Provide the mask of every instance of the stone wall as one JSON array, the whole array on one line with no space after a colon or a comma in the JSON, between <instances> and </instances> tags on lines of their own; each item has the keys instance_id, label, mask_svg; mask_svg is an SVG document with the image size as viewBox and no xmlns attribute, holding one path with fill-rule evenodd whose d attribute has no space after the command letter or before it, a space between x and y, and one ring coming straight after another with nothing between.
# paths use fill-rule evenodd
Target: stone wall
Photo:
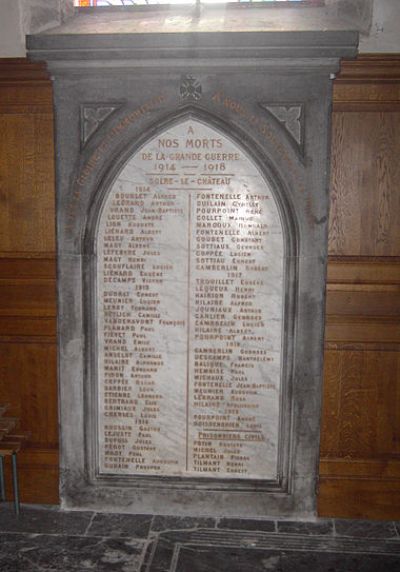
<instances>
[{"instance_id":1,"label":"stone wall","mask_svg":"<svg viewBox=\"0 0 400 572\"><path fill-rule=\"evenodd\" d=\"M2 0L2 4L0 8L0 57L24 57L26 53L25 48L25 34L39 33L49 28L58 26L74 13L73 0Z\"/></svg>"},{"instance_id":2,"label":"stone wall","mask_svg":"<svg viewBox=\"0 0 400 572\"><path fill-rule=\"evenodd\" d=\"M368 35L372 25L373 15L374 0L325 0L325 3L328 5L330 10L334 11L337 16L342 19L347 21L357 27L360 32L365 35Z\"/></svg>"},{"instance_id":3,"label":"stone wall","mask_svg":"<svg viewBox=\"0 0 400 572\"><path fill-rule=\"evenodd\" d=\"M73 0L2 0L0 23L0 57L18 57L25 56L25 34L38 33L46 29L57 26L74 13ZM326 0L327 8L341 18L348 21L352 28L356 27L361 33L360 52L364 53L373 52L400 52L400 37L398 33L400 18L400 2L396 0Z\"/></svg>"},{"instance_id":4,"label":"stone wall","mask_svg":"<svg viewBox=\"0 0 400 572\"><path fill-rule=\"evenodd\" d=\"M373 18L370 31L368 37L362 37L360 45L360 51L366 53L372 53L376 52L385 53L396 53L400 52L400 36L399 32L400 26L400 2L397 0L375 0L373 10Z\"/></svg>"},{"instance_id":5,"label":"stone wall","mask_svg":"<svg viewBox=\"0 0 400 572\"><path fill-rule=\"evenodd\" d=\"M54 27L62 23L67 18L73 15L74 9L73 4L73 0L20 0L23 18L23 29L26 34L39 33L49 28Z\"/></svg>"}]
</instances>

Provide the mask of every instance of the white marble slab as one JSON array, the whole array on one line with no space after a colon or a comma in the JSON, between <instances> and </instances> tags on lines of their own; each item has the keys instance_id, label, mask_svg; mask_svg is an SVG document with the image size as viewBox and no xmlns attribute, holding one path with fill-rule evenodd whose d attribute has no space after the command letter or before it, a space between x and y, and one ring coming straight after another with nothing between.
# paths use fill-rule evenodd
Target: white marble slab
<instances>
[{"instance_id":1,"label":"white marble slab","mask_svg":"<svg viewBox=\"0 0 400 572\"><path fill-rule=\"evenodd\" d=\"M102 474L274 479L277 475L280 408L284 246L279 212L272 191L256 166L232 140L209 126L191 118L173 126L136 152L120 173L109 193L99 222L97 244L98 354L98 471Z\"/></svg>"}]
</instances>

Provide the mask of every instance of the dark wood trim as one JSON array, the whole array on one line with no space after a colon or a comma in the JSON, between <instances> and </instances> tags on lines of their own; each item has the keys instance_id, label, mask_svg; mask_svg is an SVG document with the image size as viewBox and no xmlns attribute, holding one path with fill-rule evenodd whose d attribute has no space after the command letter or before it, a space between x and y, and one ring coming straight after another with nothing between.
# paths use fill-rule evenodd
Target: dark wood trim
<instances>
[{"instance_id":1,"label":"dark wood trim","mask_svg":"<svg viewBox=\"0 0 400 572\"><path fill-rule=\"evenodd\" d=\"M380 84L389 82L400 83L400 54L369 54L360 54L355 60L342 60L341 65L341 69L335 80L335 84L356 83L378 83Z\"/></svg>"},{"instance_id":2,"label":"dark wood trim","mask_svg":"<svg viewBox=\"0 0 400 572\"><path fill-rule=\"evenodd\" d=\"M36 85L41 82L50 83L50 78L47 70L47 65L43 62L33 62L26 58L0 58L0 83L13 83L22 81L27 82L31 82Z\"/></svg>"},{"instance_id":3,"label":"dark wood trim","mask_svg":"<svg viewBox=\"0 0 400 572\"><path fill-rule=\"evenodd\" d=\"M363 479L379 478L387 480L400 479L400 458L396 459L376 458L336 458L323 457L320 461L320 476L324 478L337 478L344 477L350 479L364 478Z\"/></svg>"},{"instance_id":4,"label":"dark wood trim","mask_svg":"<svg viewBox=\"0 0 400 572\"><path fill-rule=\"evenodd\" d=\"M360 54L356 60L342 60L340 70L334 82L333 99L333 112L358 113L400 112L400 54Z\"/></svg>"},{"instance_id":5,"label":"dark wood trim","mask_svg":"<svg viewBox=\"0 0 400 572\"><path fill-rule=\"evenodd\" d=\"M325 341L324 348L329 351L348 351L352 352L357 351L367 351L390 352L395 352L400 351L400 344L393 343L377 342L351 342L351 343L343 341L335 342Z\"/></svg>"}]
</instances>

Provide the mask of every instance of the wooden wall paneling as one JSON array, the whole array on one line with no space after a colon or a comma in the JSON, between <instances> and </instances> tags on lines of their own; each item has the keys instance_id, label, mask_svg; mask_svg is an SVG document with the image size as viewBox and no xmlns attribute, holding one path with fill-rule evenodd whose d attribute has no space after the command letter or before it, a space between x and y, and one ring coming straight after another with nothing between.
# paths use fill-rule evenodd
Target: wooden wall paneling
<instances>
[{"instance_id":1,"label":"wooden wall paneling","mask_svg":"<svg viewBox=\"0 0 400 572\"><path fill-rule=\"evenodd\" d=\"M355 343L374 344L378 342L388 344L400 344L400 257L348 257L331 257L328 269L328 276L326 310L327 310L325 336L328 343Z\"/></svg>"},{"instance_id":2,"label":"wooden wall paneling","mask_svg":"<svg viewBox=\"0 0 400 572\"><path fill-rule=\"evenodd\" d=\"M341 71L334 84L334 103L331 175L331 200L328 277L326 313L324 394L322 418L319 501L319 515L358 518L400 519L400 215L400 195L398 191L400 138L400 55L365 55L352 62L343 62Z\"/></svg>"},{"instance_id":3,"label":"wooden wall paneling","mask_svg":"<svg viewBox=\"0 0 400 572\"><path fill-rule=\"evenodd\" d=\"M322 431L321 450L324 459L329 458L384 458L388 456L393 458L400 454L400 425L398 417L400 402L400 353L396 351L364 350L345 349L327 350L325 358L326 379L325 398Z\"/></svg>"},{"instance_id":4,"label":"wooden wall paneling","mask_svg":"<svg viewBox=\"0 0 400 572\"><path fill-rule=\"evenodd\" d=\"M37 341L42 341L46 344L49 339L55 341L56 335L56 321L54 317L50 318L41 318L29 316L0 316L0 340L4 342L13 342L17 341L26 342L26 338L30 337Z\"/></svg>"},{"instance_id":5,"label":"wooden wall paneling","mask_svg":"<svg viewBox=\"0 0 400 572\"><path fill-rule=\"evenodd\" d=\"M334 84L334 108L332 132L331 183L331 205L329 243L329 255L358 256L400 256L400 231L398 219L400 208L400 195L397 191L400 174L400 163L398 159L400 151L400 57L396 55L383 56L361 56L353 62L343 62L342 69Z\"/></svg>"},{"instance_id":6,"label":"wooden wall paneling","mask_svg":"<svg viewBox=\"0 0 400 572\"><path fill-rule=\"evenodd\" d=\"M376 110L381 112L399 110L400 104L400 54L360 54L356 60L342 61L341 70L334 83L333 111L339 111L355 112Z\"/></svg>"},{"instance_id":7,"label":"wooden wall paneling","mask_svg":"<svg viewBox=\"0 0 400 572\"><path fill-rule=\"evenodd\" d=\"M48 164L53 155L52 122L52 113L27 113L20 114L0 113L0 153L2 163L3 181L0 191L2 198L2 207L0 213L0 251L13 253L22 251L34 252L53 251L55 239L54 234L54 182L52 165Z\"/></svg>"},{"instance_id":8,"label":"wooden wall paneling","mask_svg":"<svg viewBox=\"0 0 400 572\"><path fill-rule=\"evenodd\" d=\"M53 253L51 258L41 258L36 254L30 258L21 257L15 258L5 258L6 253L0 253L0 341L5 342L21 341L25 342L31 338L35 341L42 340L47 343L50 341L54 343L56 334L56 277L55 258Z\"/></svg>"},{"instance_id":9,"label":"wooden wall paneling","mask_svg":"<svg viewBox=\"0 0 400 572\"><path fill-rule=\"evenodd\" d=\"M334 315L339 313L342 309L341 315L362 314L366 316L375 316L378 309L380 314L392 316L397 320L400 316L399 286L380 291L373 287L360 289L355 288L351 290L347 285L343 285L343 289L336 289L333 291L329 291L328 300L328 312Z\"/></svg>"},{"instance_id":10,"label":"wooden wall paneling","mask_svg":"<svg viewBox=\"0 0 400 572\"><path fill-rule=\"evenodd\" d=\"M18 468L19 486L22 493L22 501L37 504L58 504L59 500L58 490L59 468L58 450L24 448L18 455ZM5 469L6 481L6 490L7 498L12 498L12 489L10 459L7 456Z\"/></svg>"},{"instance_id":11,"label":"wooden wall paneling","mask_svg":"<svg viewBox=\"0 0 400 572\"><path fill-rule=\"evenodd\" d=\"M400 56L361 56L356 62L345 62L335 83L332 158L332 196L329 247L331 258L328 270L328 287L324 405L322 428L319 510L320 515L377 518L400 518L399 453L399 338L398 299L400 247L399 200ZM51 85L44 66L19 59L0 61L0 350L2 357L2 380L0 398L11 402L14 412L20 414L27 429L35 425L31 442L21 455L21 484L23 500L31 502L57 502L58 470L56 374L53 129Z\"/></svg>"},{"instance_id":12,"label":"wooden wall paneling","mask_svg":"<svg viewBox=\"0 0 400 572\"><path fill-rule=\"evenodd\" d=\"M47 280L35 279L37 280L14 278L16 279L0 279L0 316L7 315L13 315L17 316L30 315L34 312L38 316L50 316L52 309L54 317L54 306L53 302L54 294L54 284ZM29 296L26 295L29 291Z\"/></svg>"},{"instance_id":13,"label":"wooden wall paneling","mask_svg":"<svg viewBox=\"0 0 400 572\"><path fill-rule=\"evenodd\" d=\"M56 374L56 348L54 343L35 343L32 339L29 343L17 342L10 342L0 343L0 356L2 383L0 390L0 402L11 404L7 414L21 418L21 429L31 431L30 446L35 447L52 449L57 447L58 439L57 432L58 428L57 413L57 387L54 381Z\"/></svg>"},{"instance_id":14,"label":"wooden wall paneling","mask_svg":"<svg viewBox=\"0 0 400 572\"><path fill-rule=\"evenodd\" d=\"M397 319L393 319L389 317L375 320L367 320L364 316L359 316L352 319L352 318L346 320L342 317L328 318L325 330L325 334L332 342L343 343L343 342L354 343L374 344L376 340L386 344L398 344L400 335L399 323Z\"/></svg>"},{"instance_id":15,"label":"wooden wall paneling","mask_svg":"<svg viewBox=\"0 0 400 572\"><path fill-rule=\"evenodd\" d=\"M348 284L357 285L400 285L400 265L398 259L391 257L370 257L353 257L349 256L343 257L336 257L330 256L327 272L327 276L328 288L333 289L334 285Z\"/></svg>"},{"instance_id":16,"label":"wooden wall paneling","mask_svg":"<svg viewBox=\"0 0 400 572\"><path fill-rule=\"evenodd\" d=\"M400 500L399 476L393 479L383 479L381 475L377 478L367 478L362 474L358 474L352 464L352 478L346 478L342 476L336 477L331 475L321 480L319 487L319 512L320 516L342 517L346 518L365 519L398 520Z\"/></svg>"},{"instance_id":17,"label":"wooden wall paneling","mask_svg":"<svg viewBox=\"0 0 400 572\"><path fill-rule=\"evenodd\" d=\"M400 193L393 192L400 178L400 137L400 106L398 112L335 112L333 120L333 143L331 192L332 192L329 251L331 255L376 256L400 256L400 236L398 220L400 209Z\"/></svg>"},{"instance_id":18,"label":"wooden wall paneling","mask_svg":"<svg viewBox=\"0 0 400 572\"><path fill-rule=\"evenodd\" d=\"M23 502L58 503L58 418L56 348L56 288L54 160L52 88L44 65L22 59L0 60L0 343L0 402L11 403L10 414L21 418L21 428L31 431L32 436L19 455L19 466L21 497ZM8 479L6 492L11 496L11 487Z\"/></svg>"},{"instance_id":19,"label":"wooden wall paneling","mask_svg":"<svg viewBox=\"0 0 400 572\"><path fill-rule=\"evenodd\" d=\"M324 391L321 433L319 515L358 518L400 518L400 510L400 350L400 258L367 258L337 257L330 260L328 274Z\"/></svg>"}]
</instances>

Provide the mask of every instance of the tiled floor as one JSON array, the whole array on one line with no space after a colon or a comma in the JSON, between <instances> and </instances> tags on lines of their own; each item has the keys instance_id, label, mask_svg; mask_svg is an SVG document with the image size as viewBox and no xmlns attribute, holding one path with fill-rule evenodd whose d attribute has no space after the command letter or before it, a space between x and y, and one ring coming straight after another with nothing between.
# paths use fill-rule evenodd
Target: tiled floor
<instances>
[{"instance_id":1,"label":"tiled floor","mask_svg":"<svg viewBox=\"0 0 400 572\"><path fill-rule=\"evenodd\" d=\"M395 522L351 521L339 520L293 521L284 519L248 520L225 518L218 519L163 516L109 514L86 512L63 512L53 508L23 506L20 518L16 519L10 506L2 504L0 508L0 572L84 572L88 571L127 572L394 572L400 572L400 524Z\"/></svg>"}]
</instances>

